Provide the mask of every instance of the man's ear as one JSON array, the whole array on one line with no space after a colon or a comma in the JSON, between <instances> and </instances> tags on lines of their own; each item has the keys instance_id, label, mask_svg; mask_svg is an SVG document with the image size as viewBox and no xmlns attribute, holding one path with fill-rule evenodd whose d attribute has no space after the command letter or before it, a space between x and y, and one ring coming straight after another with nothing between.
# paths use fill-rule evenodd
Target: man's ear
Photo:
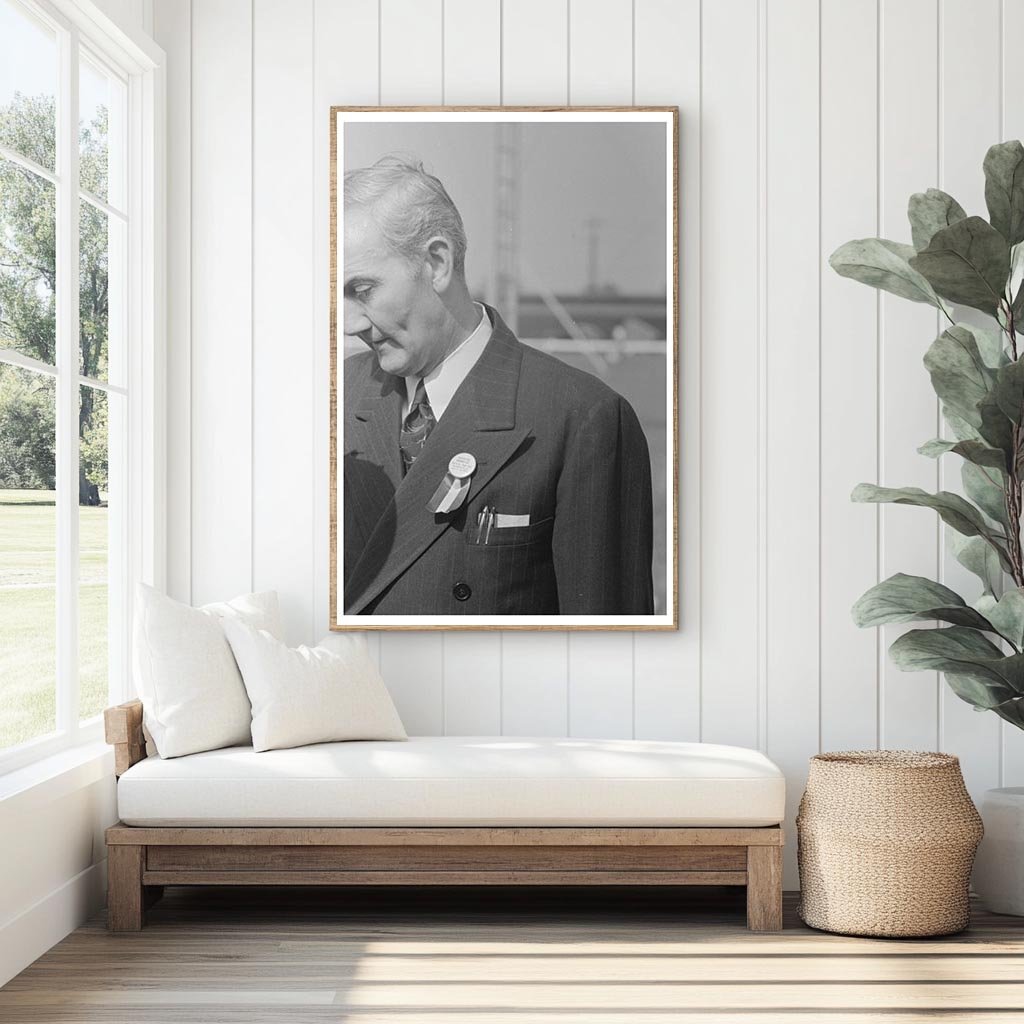
<instances>
[{"instance_id":1,"label":"man's ear","mask_svg":"<svg viewBox=\"0 0 1024 1024\"><path fill-rule=\"evenodd\" d=\"M454 262L452 249L447 238L439 235L431 238L426 246L428 268L434 290L439 294L443 294L451 284L454 274Z\"/></svg>"}]
</instances>

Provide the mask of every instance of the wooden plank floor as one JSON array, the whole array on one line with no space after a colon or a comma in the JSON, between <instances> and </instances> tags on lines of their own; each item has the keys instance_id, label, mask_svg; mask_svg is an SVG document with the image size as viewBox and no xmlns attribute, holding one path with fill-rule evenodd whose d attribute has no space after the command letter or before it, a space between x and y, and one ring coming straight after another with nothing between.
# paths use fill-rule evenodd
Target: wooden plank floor
<instances>
[{"instance_id":1,"label":"wooden plank floor","mask_svg":"<svg viewBox=\"0 0 1024 1024\"><path fill-rule=\"evenodd\" d=\"M795 895L787 894L784 933L757 935L744 930L743 890L392 890L179 888L151 909L147 928L139 934L108 934L102 911L0 990L0 1022L212 1024L345 1021L357 1024L413 1024L451 1021L460 1024L627 1024L683 1020L688 1024L866 1024L870 1022L1014 1022L1024 1020L1024 919L991 915L977 908L967 933L938 940L866 940L816 933L797 921Z\"/></svg>"}]
</instances>

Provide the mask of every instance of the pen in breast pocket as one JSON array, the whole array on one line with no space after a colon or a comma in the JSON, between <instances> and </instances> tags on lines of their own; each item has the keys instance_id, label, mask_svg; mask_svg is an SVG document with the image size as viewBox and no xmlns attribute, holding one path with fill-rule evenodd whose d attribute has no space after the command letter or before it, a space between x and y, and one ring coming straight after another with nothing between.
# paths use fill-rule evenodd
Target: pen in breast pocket
<instances>
[{"instance_id":1,"label":"pen in breast pocket","mask_svg":"<svg viewBox=\"0 0 1024 1024\"><path fill-rule=\"evenodd\" d=\"M476 544L487 544L489 539L490 532L494 516L494 512L492 507L485 505L478 514L477 519L477 527Z\"/></svg>"}]
</instances>

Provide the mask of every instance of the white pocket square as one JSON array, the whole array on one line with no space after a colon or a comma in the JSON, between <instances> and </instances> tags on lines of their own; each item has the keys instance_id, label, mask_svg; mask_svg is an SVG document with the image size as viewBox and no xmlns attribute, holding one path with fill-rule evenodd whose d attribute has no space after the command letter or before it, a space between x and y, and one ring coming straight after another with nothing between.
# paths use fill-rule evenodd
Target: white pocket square
<instances>
[{"instance_id":1,"label":"white pocket square","mask_svg":"<svg viewBox=\"0 0 1024 1024\"><path fill-rule=\"evenodd\" d=\"M506 514L496 513L493 524L495 528L521 527L530 525L530 514Z\"/></svg>"}]
</instances>

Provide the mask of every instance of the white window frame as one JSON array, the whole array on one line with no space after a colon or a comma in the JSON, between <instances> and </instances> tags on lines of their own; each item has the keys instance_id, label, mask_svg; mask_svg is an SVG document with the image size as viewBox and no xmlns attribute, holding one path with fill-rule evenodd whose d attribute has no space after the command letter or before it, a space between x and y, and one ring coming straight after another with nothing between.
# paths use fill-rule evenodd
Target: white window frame
<instances>
[{"instance_id":1,"label":"white window frame","mask_svg":"<svg viewBox=\"0 0 1024 1024\"><path fill-rule=\"evenodd\" d=\"M133 596L137 581L165 587L165 228L165 55L151 39L114 24L91 0L15 0L57 33L59 59L56 174L1 148L0 154L55 182L57 197L57 367L8 353L2 361L57 378L57 618L56 731L0 753L0 775L102 737L102 716L79 723L78 572L78 390L83 383L95 388L98 382L78 375L79 344L78 297L79 232L78 55L83 46L123 79L127 87L125 213L127 220L126 255L125 376L124 387L100 385L101 389L126 394L127 412L122 519L124 548L119 559L111 553L108 570L118 572L121 607L110 604L109 616L117 615L117 650L109 649L110 703L119 703L135 694L131 679L131 629ZM67 421L69 411L76 411L72 423Z\"/></svg>"}]
</instances>

